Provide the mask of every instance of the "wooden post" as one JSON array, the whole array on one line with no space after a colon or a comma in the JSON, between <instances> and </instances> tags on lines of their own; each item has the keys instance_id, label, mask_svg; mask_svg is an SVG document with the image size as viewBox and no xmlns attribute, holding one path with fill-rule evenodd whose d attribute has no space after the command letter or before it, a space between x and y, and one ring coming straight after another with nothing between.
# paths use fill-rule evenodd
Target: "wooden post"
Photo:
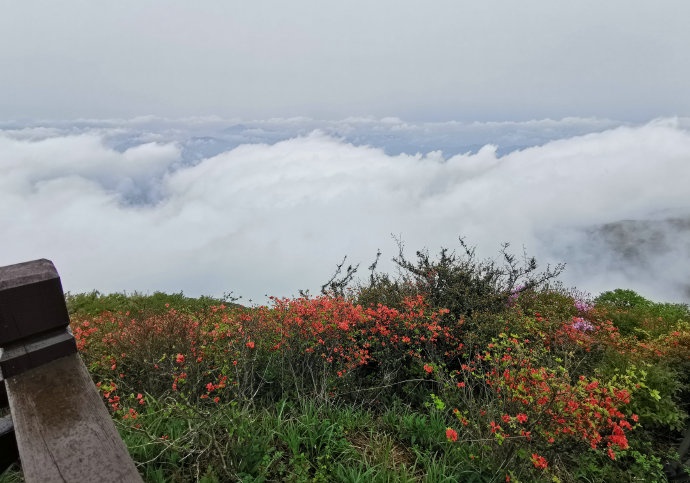
<instances>
[{"instance_id":1,"label":"wooden post","mask_svg":"<svg viewBox=\"0 0 690 483\"><path fill-rule=\"evenodd\" d=\"M69 320L59 277L50 260L37 260L0 268L0 345L3 349L0 365L5 385L24 477L26 482L84 482L91 481L140 482L141 478L100 396L76 350L76 344L68 326Z\"/></svg>"}]
</instances>

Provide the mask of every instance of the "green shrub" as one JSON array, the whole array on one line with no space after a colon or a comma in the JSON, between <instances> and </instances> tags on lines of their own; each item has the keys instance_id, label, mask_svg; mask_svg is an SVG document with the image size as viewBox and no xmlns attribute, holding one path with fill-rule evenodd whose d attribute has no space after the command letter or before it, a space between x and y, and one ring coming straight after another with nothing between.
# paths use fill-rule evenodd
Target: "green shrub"
<instances>
[{"instance_id":1,"label":"green shrub","mask_svg":"<svg viewBox=\"0 0 690 483\"><path fill-rule=\"evenodd\" d=\"M601 293L595 300L595 307L604 317L608 317L623 335L636 337L641 340L646 340L672 331L679 323L690 322L690 309L687 304L656 303L648 300L631 290L617 289L613 291Z\"/></svg>"},{"instance_id":2,"label":"green shrub","mask_svg":"<svg viewBox=\"0 0 690 483\"><path fill-rule=\"evenodd\" d=\"M128 312L132 314L144 313L148 315L166 313L171 306L177 310L189 313L202 313L208 311L211 307L224 304L232 307L237 299L228 294L220 299L204 296L196 298L186 296L181 292L173 294L168 294L157 291L149 295L136 292L128 294L124 292L118 293L103 294L96 290L88 293L66 293L65 297L68 309L69 315L87 315L92 316L99 315L105 312Z\"/></svg>"},{"instance_id":3,"label":"green shrub","mask_svg":"<svg viewBox=\"0 0 690 483\"><path fill-rule=\"evenodd\" d=\"M637 308L648 307L653 303L632 290L626 289L616 289L613 291L609 291L601 293L595 300L595 304L600 305L611 306L622 309Z\"/></svg>"},{"instance_id":4,"label":"green shrub","mask_svg":"<svg viewBox=\"0 0 690 483\"><path fill-rule=\"evenodd\" d=\"M436 258L431 257L426 250L416 251L416 261L409 260L405 255L402 244L399 244L399 255L393 260L401 270L401 285L415 287L416 291L424 296L431 307L449 309L448 318L454 320L484 312L497 313L504 311L513 294L538 288L559 275L563 269L563 265L538 273L536 259L524 256L522 263L518 262L516 256L508 252L509 244L503 244L501 251L501 262L489 259L478 261L474 247L469 247L462 238L459 240L461 248L460 254L443 247Z\"/></svg>"}]
</instances>

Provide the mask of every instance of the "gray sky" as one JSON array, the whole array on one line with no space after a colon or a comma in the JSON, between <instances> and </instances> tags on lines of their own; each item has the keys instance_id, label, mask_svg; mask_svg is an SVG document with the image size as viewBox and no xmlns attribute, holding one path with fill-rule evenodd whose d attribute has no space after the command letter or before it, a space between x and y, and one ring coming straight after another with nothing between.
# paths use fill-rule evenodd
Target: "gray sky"
<instances>
[{"instance_id":1,"label":"gray sky","mask_svg":"<svg viewBox=\"0 0 690 483\"><path fill-rule=\"evenodd\" d=\"M218 115L227 117L260 118L303 115L332 120L358 115L391 116L422 120L516 120L586 116L642 121L661 116L690 115L690 28L690 2L683 0L634 1L626 0L588 1L524 0L519 2L444 0L425 2L403 0L349 1L297 0L286 2L208 0L199 2L122 0L109 2L79 0L43 1L0 1L0 119L16 119L102 117Z\"/></svg>"},{"instance_id":2,"label":"gray sky","mask_svg":"<svg viewBox=\"0 0 690 483\"><path fill-rule=\"evenodd\" d=\"M567 262L566 282L592 293L622 287L663 300L690 300L690 192L686 186L690 175L690 0L581 0L433 0L428 2L404 0L181 1L0 0L0 266L43 257L54 260L67 290L160 290L219 295L228 289L257 300L265 294L288 295L323 284L344 254L366 267L380 247L388 264L396 249L390 234L400 235L410 249L456 247L458 235L477 245L482 256L496 256L500 242L511 241L519 254L523 245L542 262Z\"/></svg>"}]
</instances>

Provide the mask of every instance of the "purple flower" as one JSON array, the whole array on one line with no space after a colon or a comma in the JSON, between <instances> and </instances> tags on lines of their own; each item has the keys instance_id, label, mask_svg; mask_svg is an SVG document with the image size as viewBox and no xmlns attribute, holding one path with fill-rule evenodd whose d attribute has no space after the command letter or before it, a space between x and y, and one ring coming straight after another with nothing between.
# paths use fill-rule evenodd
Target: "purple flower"
<instances>
[{"instance_id":1,"label":"purple flower","mask_svg":"<svg viewBox=\"0 0 690 483\"><path fill-rule=\"evenodd\" d=\"M511 293L508 299L508 306L510 307L514 306L514 305L517 300L519 296L521 291L524 289L524 285L518 285L511 290Z\"/></svg>"},{"instance_id":2,"label":"purple flower","mask_svg":"<svg viewBox=\"0 0 690 483\"><path fill-rule=\"evenodd\" d=\"M594 330L593 324L586 320L580 317L574 317L571 325L573 329L583 332Z\"/></svg>"},{"instance_id":3,"label":"purple flower","mask_svg":"<svg viewBox=\"0 0 690 483\"><path fill-rule=\"evenodd\" d=\"M579 300L575 300L574 303L575 308L581 313L586 313L594 307L585 301Z\"/></svg>"}]
</instances>

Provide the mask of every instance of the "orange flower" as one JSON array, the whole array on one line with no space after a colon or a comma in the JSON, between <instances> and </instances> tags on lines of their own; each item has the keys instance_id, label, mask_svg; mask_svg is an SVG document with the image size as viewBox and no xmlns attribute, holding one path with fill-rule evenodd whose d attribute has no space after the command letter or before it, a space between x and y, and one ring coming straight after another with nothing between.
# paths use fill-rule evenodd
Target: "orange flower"
<instances>
[{"instance_id":1,"label":"orange flower","mask_svg":"<svg viewBox=\"0 0 690 483\"><path fill-rule=\"evenodd\" d=\"M535 453L531 455L531 460L535 468L540 469L546 469L548 465L546 458Z\"/></svg>"},{"instance_id":2,"label":"orange flower","mask_svg":"<svg viewBox=\"0 0 690 483\"><path fill-rule=\"evenodd\" d=\"M423 368L426 373L431 374L433 371L434 370L433 367L427 364L424 364Z\"/></svg>"}]
</instances>

